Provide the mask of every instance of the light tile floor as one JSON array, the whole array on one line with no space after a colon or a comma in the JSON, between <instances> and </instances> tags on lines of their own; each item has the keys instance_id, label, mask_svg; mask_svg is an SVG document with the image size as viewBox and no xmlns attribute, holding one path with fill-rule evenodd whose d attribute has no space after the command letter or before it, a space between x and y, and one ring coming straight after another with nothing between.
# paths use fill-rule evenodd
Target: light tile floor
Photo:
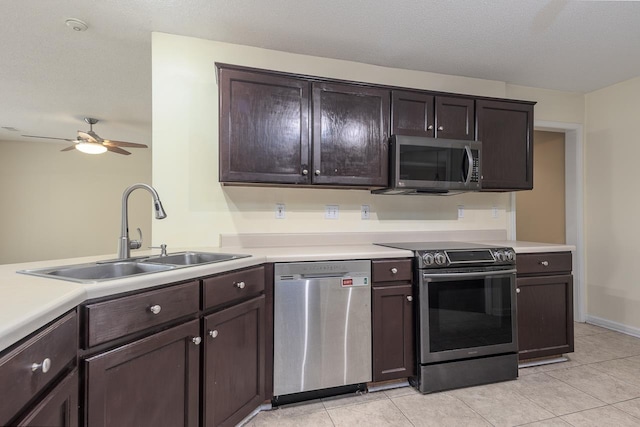
<instances>
[{"instance_id":1,"label":"light tile floor","mask_svg":"<svg viewBox=\"0 0 640 427\"><path fill-rule=\"evenodd\" d=\"M571 361L520 369L518 380L425 395L407 387L354 396L328 398L261 412L245 425L254 427L271 426L514 426L548 427L563 426L640 426L640 339L583 323L575 323L575 352L568 355Z\"/></svg>"}]
</instances>

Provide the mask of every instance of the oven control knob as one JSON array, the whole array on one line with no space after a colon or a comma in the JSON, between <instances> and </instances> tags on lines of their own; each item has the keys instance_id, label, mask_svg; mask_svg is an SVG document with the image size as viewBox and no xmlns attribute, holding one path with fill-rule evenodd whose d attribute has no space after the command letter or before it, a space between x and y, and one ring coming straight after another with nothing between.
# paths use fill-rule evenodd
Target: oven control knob
<instances>
[{"instance_id":1,"label":"oven control knob","mask_svg":"<svg viewBox=\"0 0 640 427\"><path fill-rule=\"evenodd\" d=\"M506 252L506 256L508 261L514 261L516 257L516 255L514 251L512 250L507 250Z\"/></svg>"},{"instance_id":2,"label":"oven control knob","mask_svg":"<svg viewBox=\"0 0 640 427\"><path fill-rule=\"evenodd\" d=\"M504 252L505 251L500 250L498 251L496 251L495 254L494 254L497 261L502 262L506 260L506 256Z\"/></svg>"},{"instance_id":3,"label":"oven control knob","mask_svg":"<svg viewBox=\"0 0 640 427\"><path fill-rule=\"evenodd\" d=\"M445 254L439 252L435 254L435 263L439 265L445 264L446 262L446 258Z\"/></svg>"},{"instance_id":4,"label":"oven control knob","mask_svg":"<svg viewBox=\"0 0 640 427\"><path fill-rule=\"evenodd\" d=\"M428 266L433 264L434 262L434 255L431 253L425 253L422 257L424 264Z\"/></svg>"}]
</instances>

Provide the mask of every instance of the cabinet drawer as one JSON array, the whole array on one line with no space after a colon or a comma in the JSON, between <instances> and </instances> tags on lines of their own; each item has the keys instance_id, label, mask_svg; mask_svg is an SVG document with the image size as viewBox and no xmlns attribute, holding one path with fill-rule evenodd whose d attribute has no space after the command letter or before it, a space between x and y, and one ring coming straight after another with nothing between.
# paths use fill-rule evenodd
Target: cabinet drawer
<instances>
[{"instance_id":1,"label":"cabinet drawer","mask_svg":"<svg viewBox=\"0 0 640 427\"><path fill-rule=\"evenodd\" d=\"M86 343L89 347L155 326L199 312L199 281L193 281L183 284L101 302L89 304L83 307L85 317L84 321L86 329L85 333Z\"/></svg>"},{"instance_id":2,"label":"cabinet drawer","mask_svg":"<svg viewBox=\"0 0 640 427\"><path fill-rule=\"evenodd\" d=\"M389 260L376 260L372 261L372 274L374 283L380 282L401 281L412 281L412 259L391 259Z\"/></svg>"},{"instance_id":3,"label":"cabinet drawer","mask_svg":"<svg viewBox=\"0 0 640 427\"><path fill-rule=\"evenodd\" d=\"M0 359L0 421L0 425L7 425L9 421L17 415L28 402L48 385L68 366L75 360L78 347L77 316L75 311L64 316L51 325L45 328Z\"/></svg>"},{"instance_id":4,"label":"cabinet drawer","mask_svg":"<svg viewBox=\"0 0 640 427\"><path fill-rule=\"evenodd\" d=\"M548 253L518 254L516 259L517 271L517 275L536 274L554 274L570 272L572 271L572 256L570 252L561 252L555 253L552 252Z\"/></svg>"},{"instance_id":5,"label":"cabinet drawer","mask_svg":"<svg viewBox=\"0 0 640 427\"><path fill-rule=\"evenodd\" d=\"M222 305L233 301L242 299L259 294L264 291L265 285L264 281L265 275L264 267L258 267L245 270L224 274L203 280L203 299L204 309L208 309L213 307Z\"/></svg>"}]
</instances>

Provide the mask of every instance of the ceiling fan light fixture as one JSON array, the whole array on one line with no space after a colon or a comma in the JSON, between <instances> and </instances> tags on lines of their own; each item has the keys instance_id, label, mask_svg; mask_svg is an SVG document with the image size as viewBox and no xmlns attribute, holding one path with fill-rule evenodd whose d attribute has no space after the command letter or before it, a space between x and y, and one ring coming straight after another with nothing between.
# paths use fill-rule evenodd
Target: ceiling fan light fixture
<instances>
[{"instance_id":1,"label":"ceiling fan light fixture","mask_svg":"<svg viewBox=\"0 0 640 427\"><path fill-rule=\"evenodd\" d=\"M80 142L75 145L76 149L84 153L89 154L101 154L107 151L107 147L101 144L92 142Z\"/></svg>"}]
</instances>

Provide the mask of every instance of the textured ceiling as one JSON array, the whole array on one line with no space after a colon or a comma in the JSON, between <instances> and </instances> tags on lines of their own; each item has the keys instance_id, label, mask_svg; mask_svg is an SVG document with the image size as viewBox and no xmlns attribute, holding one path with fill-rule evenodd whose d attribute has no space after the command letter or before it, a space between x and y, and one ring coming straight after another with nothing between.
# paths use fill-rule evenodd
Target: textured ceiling
<instances>
[{"instance_id":1,"label":"textured ceiling","mask_svg":"<svg viewBox=\"0 0 640 427\"><path fill-rule=\"evenodd\" d=\"M91 116L101 119L94 130L103 137L151 144L151 31L157 31L324 57L343 59L379 65L496 80L534 87L582 92L588 92L640 75L640 2L503 0L323 0L165 0L1 0L0 5L0 127L15 127L17 132L0 129L0 140L24 140L18 134L25 133L71 138L76 130L88 128L81 118ZM72 16L89 23L89 31L79 33L71 31L63 22Z\"/></svg>"}]
</instances>

